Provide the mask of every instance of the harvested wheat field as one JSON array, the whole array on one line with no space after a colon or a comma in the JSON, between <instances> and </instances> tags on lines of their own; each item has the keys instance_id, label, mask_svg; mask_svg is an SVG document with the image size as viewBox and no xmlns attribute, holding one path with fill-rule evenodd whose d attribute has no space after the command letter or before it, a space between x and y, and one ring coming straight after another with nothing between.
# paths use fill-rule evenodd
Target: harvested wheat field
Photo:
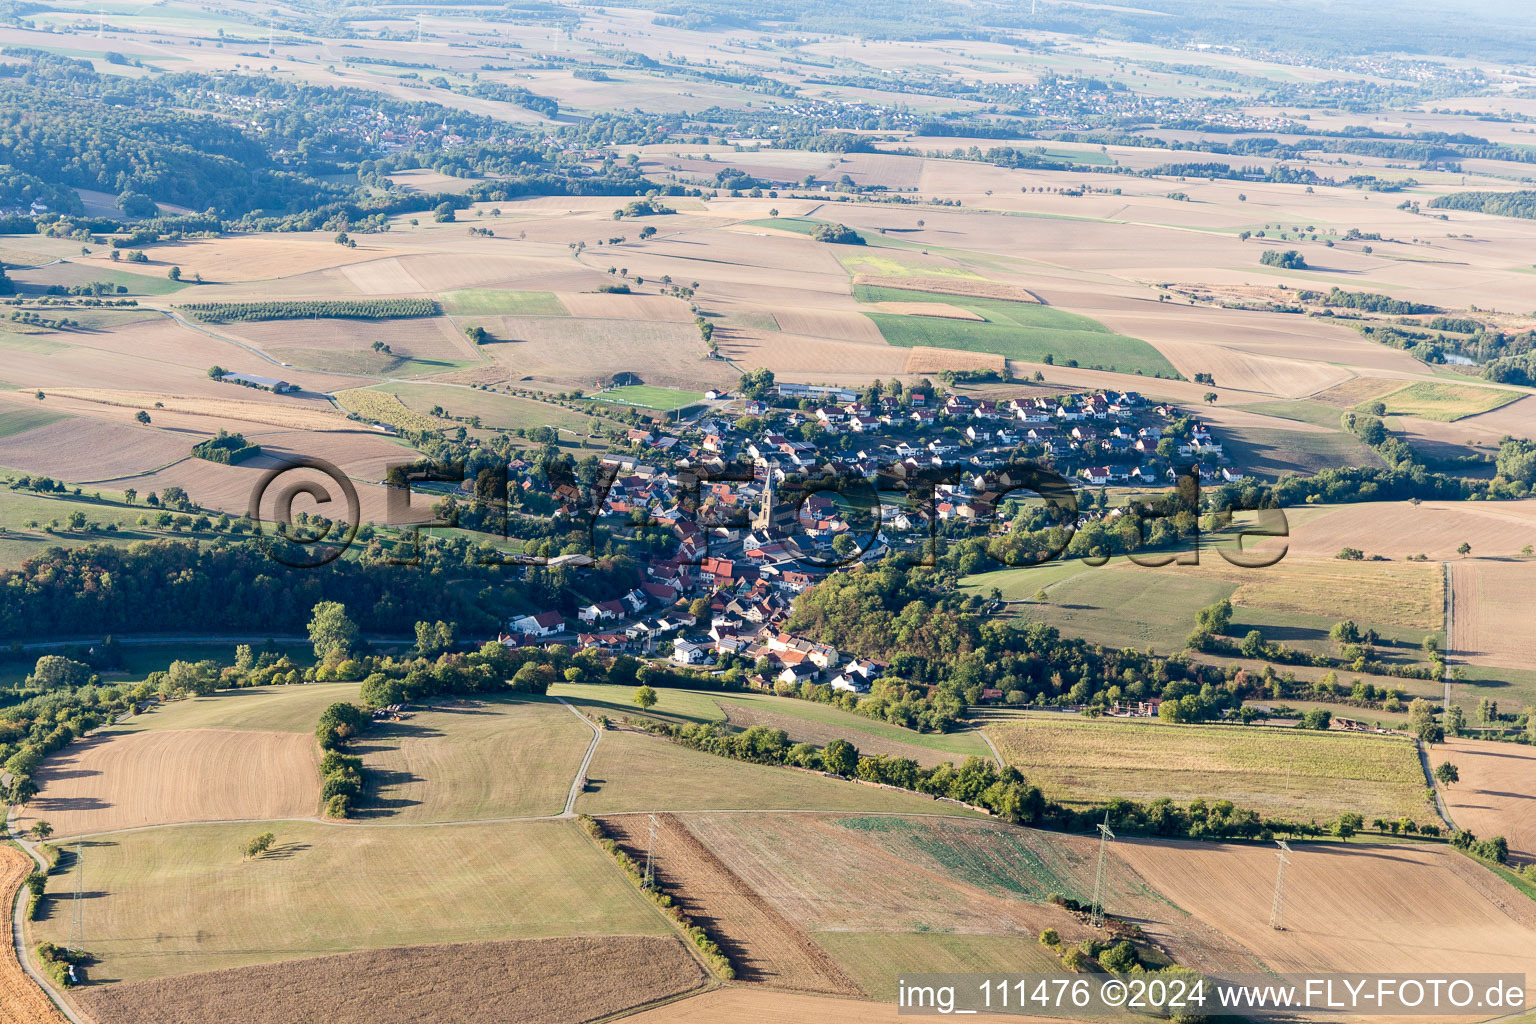
<instances>
[{"instance_id":1,"label":"harvested wheat field","mask_svg":"<svg viewBox=\"0 0 1536 1024\"><path fill-rule=\"evenodd\" d=\"M446 700L412 713L405 721L380 723L352 751L362 757L372 782L369 795L359 803L359 817L405 822L459 821L560 814L590 738L592 731L565 707L556 703L491 699L487 700Z\"/></svg>"},{"instance_id":2,"label":"harvested wheat field","mask_svg":"<svg viewBox=\"0 0 1536 1024\"><path fill-rule=\"evenodd\" d=\"M0 439L0 465L27 473L40 473L71 482L95 481L149 471L189 455L191 445L201 438L183 438L149 427L116 423L103 419L76 417L55 422Z\"/></svg>"},{"instance_id":3,"label":"harvested wheat field","mask_svg":"<svg viewBox=\"0 0 1536 1024\"><path fill-rule=\"evenodd\" d=\"M1508 841L1512 860L1526 863L1536 862L1536 748L1519 744L1458 738L1449 740L1432 754L1435 761L1449 760L1459 769L1460 781L1449 787L1439 787L1455 825L1473 832L1482 839L1502 834Z\"/></svg>"},{"instance_id":4,"label":"harvested wheat field","mask_svg":"<svg viewBox=\"0 0 1536 1024\"><path fill-rule=\"evenodd\" d=\"M109 733L81 740L47 761L38 775L41 792L15 820L25 829L38 820L48 820L60 837L151 825L228 819L311 817L318 812L320 791L317 748L312 736L302 733L209 729Z\"/></svg>"},{"instance_id":5,"label":"harvested wheat field","mask_svg":"<svg viewBox=\"0 0 1536 1024\"><path fill-rule=\"evenodd\" d=\"M869 1002L831 996L766 991L735 986L714 990L625 1017L625 1024L803 1024L808 1021L824 1021L836 1024L895 1024L912 1019L899 1014L895 1002ZM1021 1024L1059 1024L1060 1019L1013 1015L1003 1018L992 1015L982 1015L971 1019L1004 1019Z\"/></svg>"},{"instance_id":6,"label":"harvested wheat field","mask_svg":"<svg viewBox=\"0 0 1536 1024\"><path fill-rule=\"evenodd\" d=\"M1462 542L1470 543L1472 556L1515 556L1526 544L1536 544L1536 499L1502 502L1369 502L1306 510L1304 515L1290 515L1290 537L1285 541L1291 554L1332 558L1346 545L1364 551L1367 556L1379 554L1398 559L1421 553L1432 559L1459 559L1457 549ZM1276 541L1265 541L1254 546L1259 551L1271 550Z\"/></svg>"},{"instance_id":7,"label":"harvested wheat field","mask_svg":"<svg viewBox=\"0 0 1536 1024\"><path fill-rule=\"evenodd\" d=\"M415 374L442 371L479 358L477 352L448 318L439 316L368 321L337 319L308 319L297 321L261 321L221 327L222 332L238 336L282 361L330 372L382 374L389 373ZM371 347L377 342L389 347L389 353L375 352Z\"/></svg>"},{"instance_id":8,"label":"harvested wheat field","mask_svg":"<svg viewBox=\"0 0 1536 1024\"><path fill-rule=\"evenodd\" d=\"M728 359L747 367L765 367L789 379L803 379L813 374L809 379L848 380L866 380L872 377L904 372L909 350L881 343L837 340L734 327L715 333L721 354Z\"/></svg>"},{"instance_id":9,"label":"harvested wheat field","mask_svg":"<svg viewBox=\"0 0 1536 1024\"><path fill-rule=\"evenodd\" d=\"M23 971L8 934L0 958L0 1024L65 1024L65 1018L59 1013L50 1000ZM36 868L35 862L18 848L7 843L0 846L0 904L8 910L12 907L25 876Z\"/></svg>"},{"instance_id":10,"label":"harvested wheat field","mask_svg":"<svg viewBox=\"0 0 1536 1024\"><path fill-rule=\"evenodd\" d=\"M317 404L306 406L295 402L177 395L143 391L90 388L51 388L48 394L110 406L154 411L157 401L165 411L265 424L295 430L328 431L365 431L371 429L348 419L338 413L325 411ZM235 390L235 386L228 385L232 394L246 393L248 389Z\"/></svg>"},{"instance_id":11,"label":"harvested wheat field","mask_svg":"<svg viewBox=\"0 0 1536 1024\"><path fill-rule=\"evenodd\" d=\"M319 1019L331 1024L435 1024L442 1021L457 1024L558 1024L599 1018L689 991L706 982L704 971L676 937L617 936L533 939L396 948L291 961L163 979L87 987L76 992L76 1001L102 1024L200 1024L220 1020L254 1024L296 1024Z\"/></svg>"},{"instance_id":12,"label":"harvested wheat field","mask_svg":"<svg viewBox=\"0 0 1536 1024\"><path fill-rule=\"evenodd\" d=\"M854 341L880 345L886 344L875 323L859 312L831 310L800 309L795 310L777 310L772 314L780 330L786 334Z\"/></svg>"},{"instance_id":13,"label":"harvested wheat field","mask_svg":"<svg viewBox=\"0 0 1536 1024\"><path fill-rule=\"evenodd\" d=\"M705 359L706 350L693 324L566 317L505 316L481 319L493 336L508 343L487 346L485 352L514 379L526 377L591 386L593 382L623 371L639 374L647 383L667 386L734 384L739 374L723 361Z\"/></svg>"},{"instance_id":14,"label":"harvested wheat field","mask_svg":"<svg viewBox=\"0 0 1536 1024\"><path fill-rule=\"evenodd\" d=\"M153 250L153 257L158 263L179 265L188 279L199 273L209 282L233 282L271 279L377 259L380 251L372 245L361 244L354 249L334 244L334 234L293 232L268 235L244 235L205 239L186 239L174 244L159 244ZM110 263L105 249L97 255L71 259L101 269L128 269L128 265Z\"/></svg>"},{"instance_id":15,"label":"harvested wheat field","mask_svg":"<svg viewBox=\"0 0 1536 1024\"><path fill-rule=\"evenodd\" d=\"M1460 661L1506 668L1529 668L1532 660L1532 642L1530 634L1531 609L1536 603L1536 562L1524 559L1503 561L1472 558L1450 562L1453 597L1451 652Z\"/></svg>"},{"instance_id":16,"label":"harvested wheat field","mask_svg":"<svg viewBox=\"0 0 1536 1024\"><path fill-rule=\"evenodd\" d=\"M1010 301L1036 303L1041 301L1037 296L1022 287L990 281L950 276L922 277L891 277L860 273L854 275L853 284L913 291L934 292L966 297L1003 299Z\"/></svg>"},{"instance_id":17,"label":"harvested wheat field","mask_svg":"<svg viewBox=\"0 0 1536 1024\"><path fill-rule=\"evenodd\" d=\"M940 303L884 301L876 304L881 311L899 314L984 322L985 318L968 310L946 303Z\"/></svg>"},{"instance_id":18,"label":"harvested wheat field","mask_svg":"<svg viewBox=\"0 0 1536 1024\"><path fill-rule=\"evenodd\" d=\"M694 315L685 302L680 299L659 295L595 293L565 293L557 297L573 317L650 321L692 322Z\"/></svg>"},{"instance_id":19,"label":"harvested wheat field","mask_svg":"<svg viewBox=\"0 0 1536 1024\"><path fill-rule=\"evenodd\" d=\"M1279 972L1334 971L1359 972L1536 972L1536 905L1492 873L1456 851L1443 846L1345 846L1333 844L1296 844L1286 876L1283 931L1268 927L1276 869L1276 850L1271 846L1133 840L1114 843L1114 855L1150 881L1168 899L1253 952L1269 969Z\"/></svg>"},{"instance_id":20,"label":"harvested wheat field","mask_svg":"<svg viewBox=\"0 0 1536 1024\"><path fill-rule=\"evenodd\" d=\"M660 814L654 850L656 877L661 887L691 918L713 922L709 931L729 957L740 981L768 984L780 988L845 995L860 995L861 990L801 927L791 921L714 855L676 814ZM600 819L604 830L632 856L644 858L647 845L647 815L622 815Z\"/></svg>"},{"instance_id":21,"label":"harvested wheat field","mask_svg":"<svg viewBox=\"0 0 1536 1024\"><path fill-rule=\"evenodd\" d=\"M1007 358L997 354L917 346L909 350L903 371L910 374L931 374L949 370L984 370L1003 373L1007 366Z\"/></svg>"}]
</instances>

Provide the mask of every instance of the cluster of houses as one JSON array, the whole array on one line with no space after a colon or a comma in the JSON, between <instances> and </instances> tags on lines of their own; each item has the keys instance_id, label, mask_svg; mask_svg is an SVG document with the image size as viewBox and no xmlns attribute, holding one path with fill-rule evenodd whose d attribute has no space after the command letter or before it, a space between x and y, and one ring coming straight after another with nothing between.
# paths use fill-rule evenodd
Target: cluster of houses
<instances>
[{"instance_id":1,"label":"cluster of houses","mask_svg":"<svg viewBox=\"0 0 1536 1024\"><path fill-rule=\"evenodd\" d=\"M758 684L822 682L852 693L867 692L882 667L784 631L794 597L822 578L843 534L858 537L857 557L878 558L891 548L922 541L937 523L959 520L998 529L989 471L1024 460L1044 464L1089 486L1167 483L1193 461L1206 479L1236 479L1210 429L1173 406L1152 404L1133 391L1027 395L999 401L922 389L895 394L862 393L843 388L780 383L772 399L730 399L689 420L633 429L603 460L613 479L599 506L601 520L620 538L641 522L673 531L677 547L647 560L638 583L625 594L580 607L571 618L555 609L513 619L503 640L511 645L553 643L654 657L708 669L728 654L751 665ZM885 507L874 540L835 495L821 491L788 499L783 493L797 478L830 465L868 480L938 467L955 469L927 506ZM683 479L684 468L748 466L745 479ZM1156 714L1155 705L1145 704L1116 713ZM1083 515L1114 515L1101 508Z\"/></svg>"}]
</instances>

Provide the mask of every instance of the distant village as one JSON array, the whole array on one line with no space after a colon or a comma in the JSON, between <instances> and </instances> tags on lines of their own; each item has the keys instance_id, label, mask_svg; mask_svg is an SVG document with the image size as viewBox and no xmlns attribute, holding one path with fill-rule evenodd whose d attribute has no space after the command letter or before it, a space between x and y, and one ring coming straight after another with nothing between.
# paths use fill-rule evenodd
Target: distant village
<instances>
[{"instance_id":1,"label":"distant village","mask_svg":"<svg viewBox=\"0 0 1536 1024\"><path fill-rule=\"evenodd\" d=\"M761 399L709 391L707 410L674 423L635 426L602 462L612 480L598 514L618 530L642 520L671 529L679 539L675 550L644 563L644 581L620 597L585 605L572 618L553 609L510 620L501 641L512 646L551 644L668 659L679 666L709 670L725 654L754 667L747 681L758 687L816 682L853 694L866 693L885 666L785 631L792 600L837 566L880 559L893 550L917 548L945 523L1006 531L1008 522L990 473L1025 460L1054 471L1080 489L1119 486L1164 490L1193 465L1205 484L1241 479L1208 426L1175 406L1152 403L1136 392L1107 391L987 399L921 387L881 391L779 382ZM870 481L950 467L950 482L937 484L931 502L893 503L882 495L878 530L825 490L785 500L783 490L829 466ZM710 480L706 469L752 465L751 480ZM1088 503L1079 512L1084 518L1116 517L1120 509ZM700 478L697 495L685 494L689 469Z\"/></svg>"}]
</instances>

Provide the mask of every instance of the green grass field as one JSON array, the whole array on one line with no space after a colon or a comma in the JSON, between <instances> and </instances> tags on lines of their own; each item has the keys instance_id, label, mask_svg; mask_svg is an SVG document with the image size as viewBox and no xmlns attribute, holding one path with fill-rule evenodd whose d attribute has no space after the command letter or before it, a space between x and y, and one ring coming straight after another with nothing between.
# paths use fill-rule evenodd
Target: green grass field
<instances>
[{"instance_id":1,"label":"green grass field","mask_svg":"<svg viewBox=\"0 0 1536 1024\"><path fill-rule=\"evenodd\" d=\"M1176 575L1138 566L1119 568L1108 566L1078 573L1047 587L1048 602L1023 606L1017 611L1021 620L1046 622L1067 634L1112 647L1151 648L1165 654L1182 649L1193 627L1196 610L1231 596L1237 585L1225 580ZM1020 589L1032 595L1035 589L1023 581Z\"/></svg>"},{"instance_id":2,"label":"green grass field","mask_svg":"<svg viewBox=\"0 0 1536 1024\"><path fill-rule=\"evenodd\" d=\"M1438 568L1414 563L1358 564L1290 559L1263 571L1243 571L1207 556L1200 567L1146 568L1119 559L1098 569L1077 561L1048 563L1039 567L996 571L967 577L962 585L986 597L995 586L1008 601L1021 602L1011 610L1020 620L1045 622L1070 635L1115 648L1131 646L1169 653L1183 648L1199 608L1231 598L1235 610L1227 636L1235 641L1257 628L1267 640L1312 653L1337 657L1340 652L1328 635L1335 622L1348 618L1381 634L1380 657L1385 662L1411 664L1424 660L1420 645L1426 635L1441 635L1442 592ZM1047 600L1036 604L1034 593L1045 588Z\"/></svg>"},{"instance_id":3,"label":"green grass field","mask_svg":"<svg viewBox=\"0 0 1536 1024\"><path fill-rule=\"evenodd\" d=\"M576 811L595 814L650 810L767 809L884 811L902 813L967 813L961 808L916 795L827 778L791 769L731 760L684 747L657 737L631 732L609 732L604 735L589 770L589 789L577 800Z\"/></svg>"},{"instance_id":4,"label":"green grass field","mask_svg":"<svg viewBox=\"0 0 1536 1024\"><path fill-rule=\"evenodd\" d=\"M969 756L989 757L991 752L975 733L921 733L828 705L762 693L718 693L667 688L658 689L659 702L646 713L632 703L633 688L604 684L555 684L549 694L562 697L594 714L605 714L613 720L627 715L677 723L727 720L724 708L740 708L748 714L760 713L773 721L773 727L782 728L794 739L807 739L820 745L825 738L842 737L859 746L890 744L920 748L960 761ZM795 728L796 721L803 723L801 731Z\"/></svg>"},{"instance_id":5,"label":"green grass field","mask_svg":"<svg viewBox=\"0 0 1536 1024\"><path fill-rule=\"evenodd\" d=\"M358 702L359 683L315 683L289 686L274 686L221 691L209 697L195 697L173 702L131 720L135 731L201 729L236 729L285 732L313 732L322 711L331 704L341 701Z\"/></svg>"},{"instance_id":6,"label":"green grass field","mask_svg":"<svg viewBox=\"0 0 1536 1024\"><path fill-rule=\"evenodd\" d=\"M565 707L553 701L499 699L440 701L434 711L413 711L409 720L377 724L350 752L363 756L371 787L367 798L360 803L359 818L405 822L438 822L560 814L593 732Z\"/></svg>"},{"instance_id":7,"label":"green grass field","mask_svg":"<svg viewBox=\"0 0 1536 1024\"><path fill-rule=\"evenodd\" d=\"M445 312L452 315L487 315L569 316L569 312L551 291L519 291L485 288L471 288L444 292L438 298Z\"/></svg>"},{"instance_id":8,"label":"green grass field","mask_svg":"<svg viewBox=\"0 0 1536 1024\"><path fill-rule=\"evenodd\" d=\"M592 401L659 411L669 412L702 402L705 397L703 393L645 385L632 385L621 387L614 387L590 396Z\"/></svg>"},{"instance_id":9,"label":"green grass field","mask_svg":"<svg viewBox=\"0 0 1536 1024\"><path fill-rule=\"evenodd\" d=\"M1306 423L1336 431L1341 429L1341 409L1325 403L1307 400L1289 400L1254 403L1232 406L1237 409L1273 417Z\"/></svg>"},{"instance_id":10,"label":"green grass field","mask_svg":"<svg viewBox=\"0 0 1536 1024\"><path fill-rule=\"evenodd\" d=\"M1388 415L1413 416L1437 421L1450 422L1493 410L1523 397L1523 393L1447 382L1428 382L1420 381L1390 393L1379 400L1385 404ZM1358 407L1363 411L1369 402Z\"/></svg>"},{"instance_id":11,"label":"green grass field","mask_svg":"<svg viewBox=\"0 0 1536 1024\"><path fill-rule=\"evenodd\" d=\"M572 821L553 822L408 828L288 823L165 827L101 838L85 845L87 945L100 962L90 970L93 982L131 980L220 969L345 951L422 944L573 935L668 935L670 927ZM33 926L33 939L66 942L71 917L66 902L52 900L47 919ZM252 837L269 829L277 835L273 851L260 859L243 861L240 848ZM74 889L72 862L49 886L57 894Z\"/></svg>"},{"instance_id":12,"label":"green grass field","mask_svg":"<svg viewBox=\"0 0 1536 1024\"><path fill-rule=\"evenodd\" d=\"M190 286L193 282L189 280L173 281L167 277L168 268L146 268L146 273L137 273L91 264L69 261L31 271L21 271L13 274L19 293L40 292L52 285L79 285L99 281L126 288L125 295L143 296L172 294ZM158 260L166 255L165 249L158 252L151 248L149 255Z\"/></svg>"},{"instance_id":13,"label":"green grass field","mask_svg":"<svg viewBox=\"0 0 1536 1024\"><path fill-rule=\"evenodd\" d=\"M1040 362L1047 356L1060 365L1074 359L1080 366L1176 377L1178 372L1160 353L1143 341L1114 333L1093 319L1039 304L858 285L853 288L859 302L929 302L950 304L986 318L981 322L874 312L868 313L888 343L902 347L926 346L992 353L1023 361Z\"/></svg>"},{"instance_id":14,"label":"green grass field","mask_svg":"<svg viewBox=\"0 0 1536 1024\"><path fill-rule=\"evenodd\" d=\"M784 230L809 235L818 227L836 222L827 220L801 217L772 217L770 218L747 221L746 226Z\"/></svg>"},{"instance_id":15,"label":"green grass field","mask_svg":"<svg viewBox=\"0 0 1536 1024\"><path fill-rule=\"evenodd\" d=\"M40 407L13 407L0 411L0 438L10 437L62 419L70 418L68 414L50 411Z\"/></svg>"},{"instance_id":16,"label":"green grass field","mask_svg":"<svg viewBox=\"0 0 1536 1024\"><path fill-rule=\"evenodd\" d=\"M427 416L433 407L441 407L450 416L465 418L479 416L484 427L502 430L547 426L589 432L593 423L591 417L548 403L464 387L448 387L437 385L392 382L376 386L370 390L393 394L410 409Z\"/></svg>"},{"instance_id":17,"label":"green grass field","mask_svg":"<svg viewBox=\"0 0 1536 1024\"><path fill-rule=\"evenodd\" d=\"M1195 798L1231 800L1240 806L1287 818L1324 820L1354 810L1367 817L1432 819L1416 748L1409 739L1252 726L1174 726L1151 721L1092 721L1073 716L1042 714L987 727L1002 755L1054 799L1073 805L1094 804L1116 796L1145 801L1165 796L1180 804Z\"/></svg>"}]
</instances>

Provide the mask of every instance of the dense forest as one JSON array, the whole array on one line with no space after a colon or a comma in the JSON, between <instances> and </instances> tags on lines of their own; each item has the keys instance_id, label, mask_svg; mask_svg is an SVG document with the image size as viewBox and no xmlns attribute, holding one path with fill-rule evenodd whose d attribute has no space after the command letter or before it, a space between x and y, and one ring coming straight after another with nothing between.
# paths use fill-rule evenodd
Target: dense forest
<instances>
[{"instance_id":1,"label":"dense forest","mask_svg":"<svg viewBox=\"0 0 1536 1024\"><path fill-rule=\"evenodd\" d=\"M1517 218L1536 219L1536 190L1504 192L1466 191L1436 197L1427 204L1432 208L1470 211Z\"/></svg>"},{"instance_id":2,"label":"dense forest","mask_svg":"<svg viewBox=\"0 0 1536 1024\"><path fill-rule=\"evenodd\" d=\"M481 564L467 547L446 549L436 557L427 548L420 565L393 564L382 549L372 545L355 558L340 559L320 568L290 568L271 560L259 545L159 541L120 546L101 545L50 549L16 569L0 571L0 639L144 632L235 632L252 635L301 633L316 602L343 600L364 631L393 634L408 633L418 619L429 616L456 624L461 636L494 635L510 615L555 608L574 612L571 570L553 567L517 580L505 567ZM584 592L617 595L636 583L633 566L621 560L606 560L587 572L581 583Z\"/></svg>"}]
</instances>

